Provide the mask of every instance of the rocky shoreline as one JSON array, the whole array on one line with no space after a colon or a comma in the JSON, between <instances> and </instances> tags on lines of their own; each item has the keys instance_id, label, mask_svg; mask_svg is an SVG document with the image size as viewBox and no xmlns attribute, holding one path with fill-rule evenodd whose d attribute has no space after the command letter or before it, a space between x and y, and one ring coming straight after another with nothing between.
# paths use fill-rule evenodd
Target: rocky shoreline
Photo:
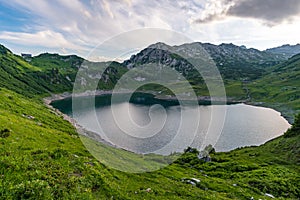
<instances>
[{"instance_id":1,"label":"rocky shoreline","mask_svg":"<svg viewBox=\"0 0 300 200\"><path fill-rule=\"evenodd\" d=\"M67 121L73 125L73 126L77 131L79 135L80 136L84 136L92 139L97 141L115 148L120 148L115 145L103 139L96 133L88 130L81 126L76 120L69 116L63 113L59 110L53 107L51 104L52 101L61 100L67 98L71 98L73 94L66 92L62 94L57 94L53 95L50 97L43 98L43 101L46 106L51 110L58 115L63 117L63 119ZM78 96L84 96L91 95L90 93L83 93ZM102 93L98 95L105 94L110 94L108 93Z\"/></svg>"}]
</instances>

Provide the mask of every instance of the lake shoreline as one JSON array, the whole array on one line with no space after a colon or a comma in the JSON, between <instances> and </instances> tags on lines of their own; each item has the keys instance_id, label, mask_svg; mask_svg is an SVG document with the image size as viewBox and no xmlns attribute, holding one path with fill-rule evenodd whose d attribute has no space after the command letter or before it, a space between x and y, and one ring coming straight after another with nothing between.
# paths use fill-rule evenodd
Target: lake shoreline
<instances>
[{"instance_id":1,"label":"lake shoreline","mask_svg":"<svg viewBox=\"0 0 300 200\"><path fill-rule=\"evenodd\" d=\"M128 151L128 150L117 146L107 141L102 138L96 133L88 130L77 123L76 120L66 114L63 113L59 110L55 108L50 104L54 101L56 101L74 97L73 96L73 94L69 92L64 92L66 93L51 95L53 96L43 98L43 100L47 107L54 111L56 113L61 116L66 120L70 122L76 129L80 136L84 136L92 139L97 141L115 148L122 149ZM224 105L237 104L242 103L248 105L256 106L274 109L275 110L290 123L291 122L278 111L278 110L271 107L268 107L262 103L256 103L244 101L239 101L231 99L231 101L225 103L227 104L221 104ZM106 95L111 95L113 91L100 91L92 92L89 91L84 93L76 94L75 97L99 96ZM176 100L176 97L172 96L161 95L157 96L157 93L152 91L147 92L145 91L137 91L143 93L151 94L155 96L155 98L163 100L169 100L171 101ZM198 97L198 101L201 102L211 103L210 99L206 96L201 96L203 97ZM220 103L222 99L218 99L218 102L213 102L212 104L214 105ZM120 93L128 93L128 91L123 91L125 92L117 92ZM212 105L210 104L202 104L205 105Z\"/></svg>"},{"instance_id":2,"label":"lake shoreline","mask_svg":"<svg viewBox=\"0 0 300 200\"><path fill-rule=\"evenodd\" d=\"M52 101L62 100L63 99L72 97L72 95L69 96L69 94L64 93L62 94L57 94L50 97L43 98L43 101L44 103L47 107L58 115L64 117L62 118L72 124L73 127L75 128L79 135L79 137L84 136L90 138L107 145L112 147L122 149L100 137L97 133L90 131L83 127L74 119L68 115L63 113L58 109L54 108L51 104ZM124 150L128 151L129 150L123 149Z\"/></svg>"}]
</instances>

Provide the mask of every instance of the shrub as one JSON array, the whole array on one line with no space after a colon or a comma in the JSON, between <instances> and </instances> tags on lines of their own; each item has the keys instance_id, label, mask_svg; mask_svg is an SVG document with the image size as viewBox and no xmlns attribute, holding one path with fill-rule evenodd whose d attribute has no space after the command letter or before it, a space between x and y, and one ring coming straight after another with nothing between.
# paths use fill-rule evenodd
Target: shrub
<instances>
[{"instance_id":1,"label":"shrub","mask_svg":"<svg viewBox=\"0 0 300 200\"><path fill-rule=\"evenodd\" d=\"M59 149L56 149L50 154L51 158L56 159L57 159L68 156L69 153L67 153L69 152L63 149L57 148Z\"/></svg>"},{"instance_id":2,"label":"shrub","mask_svg":"<svg viewBox=\"0 0 300 200\"><path fill-rule=\"evenodd\" d=\"M21 183L16 185L11 188L11 192L13 198L18 199L51 199L52 197L51 193L51 189L49 185L46 181L42 180L33 180L31 181L25 181Z\"/></svg>"},{"instance_id":3,"label":"shrub","mask_svg":"<svg viewBox=\"0 0 300 200\"><path fill-rule=\"evenodd\" d=\"M284 138L285 136L286 138L296 136L298 134L300 134L300 114L298 114L295 118L295 119L293 126L284 134Z\"/></svg>"},{"instance_id":4,"label":"shrub","mask_svg":"<svg viewBox=\"0 0 300 200\"><path fill-rule=\"evenodd\" d=\"M12 132L8 129L6 128L0 131L0 136L1 138L5 138L10 136L10 132Z\"/></svg>"}]
</instances>

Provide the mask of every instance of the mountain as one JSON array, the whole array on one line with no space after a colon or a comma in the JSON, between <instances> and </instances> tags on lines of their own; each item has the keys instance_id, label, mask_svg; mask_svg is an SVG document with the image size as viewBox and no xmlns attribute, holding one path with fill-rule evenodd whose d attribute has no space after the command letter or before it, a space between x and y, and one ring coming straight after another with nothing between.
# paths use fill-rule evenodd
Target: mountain
<instances>
[{"instance_id":1,"label":"mountain","mask_svg":"<svg viewBox=\"0 0 300 200\"><path fill-rule=\"evenodd\" d=\"M84 59L75 55L70 55L64 56L57 54L44 53L37 56L33 57L32 57L29 63L34 66L37 66L44 71L46 71L54 69L58 69L62 75L65 75L67 79L72 80L74 81L75 77L76 74L79 68L84 61Z\"/></svg>"},{"instance_id":2,"label":"mountain","mask_svg":"<svg viewBox=\"0 0 300 200\"><path fill-rule=\"evenodd\" d=\"M177 55L183 54L187 58L191 58L200 57L204 58L210 56L216 64L224 78L235 79L239 79L243 78L254 79L259 78L265 71L266 67L273 66L285 60L286 59L282 56L267 52L257 50L253 48L249 49L231 44L214 45L209 43L201 43L197 42L197 43L184 44L179 46L174 46L172 47L162 43L151 45L124 62L125 65L129 68L139 65L156 62L169 65L186 74L190 71L193 73L192 66L184 59Z\"/></svg>"},{"instance_id":3,"label":"mountain","mask_svg":"<svg viewBox=\"0 0 300 200\"><path fill-rule=\"evenodd\" d=\"M240 148L233 151L220 153L210 152L211 162L205 162L198 158L198 150L188 148L175 163L157 171L144 173L126 173L108 167L99 161L90 154L82 143L81 139L89 139L78 134L76 129L60 114L51 109L42 103L41 96L50 95L48 89L58 93L63 89L61 81L65 79L65 70L60 70L60 65L46 67L28 63L22 58L13 54L8 50L1 47L0 62L0 176L0 199L120 199L124 200L137 199L269 199L273 196L280 199L299 199L300 195L299 155L300 143L300 114L296 118L293 127L282 136L272 140L261 146ZM91 140L90 143L95 150L99 150L100 154L121 165L128 159L135 161L132 167L137 167L140 160L149 162L151 166L163 161L161 157L154 155L150 157L135 154L108 146ZM271 74L273 70L274 76L289 70L290 73L297 68L299 60L298 55L284 64L269 68ZM50 74L57 66L57 70L59 84L51 81L56 76ZM68 64L65 68L72 68L77 66ZM43 61L51 64L52 58ZM46 79L36 77L37 73ZM287 78L292 78L286 73ZM119 67L125 68L114 63Z\"/></svg>"},{"instance_id":4,"label":"mountain","mask_svg":"<svg viewBox=\"0 0 300 200\"><path fill-rule=\"evenodd\" d=\"M82 86L89 87L85 84L89 84L90 82L99 81L98 85L99 89L112 89L116 82L121 76L123 74L128 70L120 64L116 62L90 62L82 58L75 55L68 55L64 56L57 54L44 53L37 56L33 57L29 63L34 66L38 66L43 72L55 71L59 73L62 77L62 79L68 80L70 86L69 90L72 90L78 71L82 71L83 69L87 73L85 77L81 77ZM104 71L102 71L103 68L108 68Z\"/></svg>"},{"instance_id":5,"label":"mountain","mask_svg":"<svg viewBox=\"0 0 300 200\"><path fill-rule=\"evenodd\" d=\"M283 45L278 47L268 49L265 51L271 53L276 54L282 56L286 58L289 58L295 55L300 53L300 44L293 45L285 44L287 45Z\"/></svg>"},{"instance_id":6,"label":"mountain","mask_svg":"<svg viewBox=\"0 0 300 200\"><path fill-rule=\"evenodd\" d=\"M177 46L170 46L161 42L159 43L153 44L136 54L131 56L129 60L124 61L122 64L129 69L140 66L152 64L157 64L167 66L178 71L180 73L191 83L197 95L202 96L208 96L209 93L202 77L190 62L199 63L211 63L211 59L213 60L219 71L223 79L228 99L241 100L247 100L249 96L248 93L248 89L244 84L260 78L264 75L268 73L268 68L277 64L284 62L286 59L279 55L254 49L248 49L243 46L237 46L233 44L226 44L216 45L205 43L196 42ZM145 88L148 90L155 90L164 91L163 87L154 86ZM148 73L159 73L159 69L158 69ZM202 72L208 73L207 68L203 68ZM181 80L177 79L174 79L174 84ZM145 79L147 75L145 71L145 77L140 76ZM181 92L185 92L183 88Z\"/></svg>"},{"instance_id":7,"label":"mountain","mask_svg":"<svg viewBox=\"0 0 300 200\"><path fill-rule=\"evenodd\" d=\"M88 63L89 66L94 66L96 69L88 69L92 74L88 75L87 80L82 80L87 83L90 80L99 80L98 87L102 89L111 89L122 74L126 72L126 68L115 62L101 63L91 63L75 55L63 56L56 54L45 53L31 58L29 63L20 56L15 55L3 46L0 46L1 53L0 56L0 87L4 87L6 88L27 96L40 95L48 95L54 93L62 93L68 91L72 91L77 72L83 62ZM102 73L102 77L99 77L93 73L100 66L104 65L109 65L107 69Z\"/></svg>"}]
</instances>

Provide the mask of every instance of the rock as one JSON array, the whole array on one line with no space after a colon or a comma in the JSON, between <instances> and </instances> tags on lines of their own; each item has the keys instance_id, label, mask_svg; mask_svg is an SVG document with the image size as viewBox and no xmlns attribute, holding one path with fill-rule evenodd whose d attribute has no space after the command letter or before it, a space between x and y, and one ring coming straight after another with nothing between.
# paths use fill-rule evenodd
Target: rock
<instances>
[{"instance_id":1,"label":"rock","mask_svg":"<svg viewBox=\"0 0 300 200\"><path fill-rule=\"evenodd\" d=\"M236 185L238 184L233 184L234 187L238 186Z\"/></svg>"},{"instance_id":2,"label":"rock","mask_svg":"<svg viewBox=\"0 0 300 200\"><path fill-rule=\"evenodd\" d=\"M28 119L35 119L35 117L30 115L29 114Z\"/></svg>"},{"instance_id":3,"label":"rock","mask_svg":"<svg viewBox=\"0 0 300 200\"><path fill-rule=\"evenodd\" d=\"M204 151L201 151L198 155L198 159L201 160L203 160L205 162L210 162L211 160L211 158L208 152Z\"/></svg>"},{"instance_id":4,"label":"rock","mask_svg":"<svg viewBox=\"0 0 300 200\"><path fill-rule=\"evenodd\" d=\"M92 166L96 165L92 162L85 162L84 164Z\"/></svg>"},{"instance_id":5,"label":"rock","mask_svg":"<svg viewBox=\"0 0 300 200\"><path fill-rule=\"evenodd\" d=\"M200 183L200 180L195 178L191 178L191 180L197 183Z\"/></svg>"},{"instance_id":6,"label":"rock","mask_svg":"<svg viewBox=\"0 0 300 200\"><path fill-rule=\"evenodd\" d=\"M42 126L42 123L41 122L37 122L38 127L39 126Z\"/></svg>"},{"instance_id":7,"label":"rock","mask_svg":"<svg viewBox=\"0 0 300 200\"><path fill-rule=\"evenodd\" d=\"M203 160L205 162L210 162L211 160L211 158L209 154L212 153L216 152L215 151L215 150L211 144L210 144L203 149L205 150L200 151L198 155L198 159Z\"/></svg>"},{"instance_id":8,"label":"rock","mask_svg":"<svg viewBox=\"0 0 300 200\"><path fill-rule=\"evenodd\" d=\"M266 193L265 192L265 196L272 198L275 198L272 194Z\"/></svg>"},{"instance_id":9,"label":"rock","mask_svg":"<svg viewBox=\"0 0 300 200\"><path fill-rule=\"evenodd\" d=\"M196 183L190 180L188 180L187 183L194 185L196 185Z\"/></svg>"},{"instance_id":10,"label":"rock","mask_svg":"<svg viewBox=\"0 0 300 200\"><path fill-rule=\"evenodd\" d=\"M195 184L200 183L200 180L196 178L183 178L182 181L183 182L193 185L197 185Z\"/></svg>"},{"instance_id":11,"label":"rock","mask_svg":"<svg viewBox=\"0 0 300 200\"><path fill-rule=\"evenodd\" d=\"M31 120L35 119L35 117L30 115L22 114L22 117L25 117Z\"/></svg>"}]
</instances>

